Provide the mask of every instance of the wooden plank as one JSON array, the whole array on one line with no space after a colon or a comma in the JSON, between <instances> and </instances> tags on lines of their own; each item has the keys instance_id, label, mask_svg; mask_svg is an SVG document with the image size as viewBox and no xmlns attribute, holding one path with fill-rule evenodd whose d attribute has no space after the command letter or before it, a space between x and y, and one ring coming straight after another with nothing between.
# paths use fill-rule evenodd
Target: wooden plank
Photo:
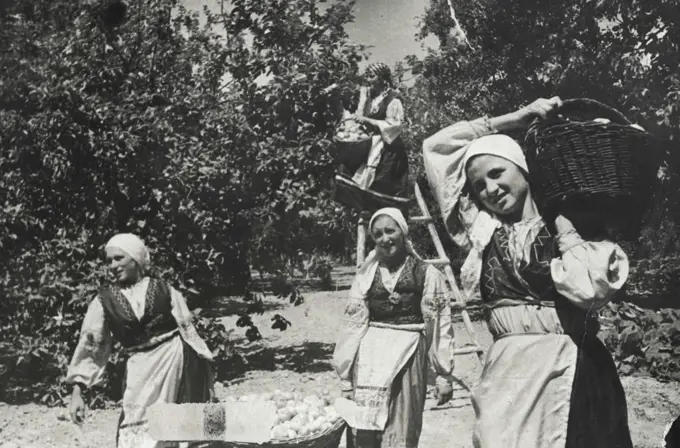
<instances>
[{"instance_id":1,"label":"wooden plank","mask_svg":"<svg viewBox=\"0 0 680 448\"><path fill-rule=\"evenodd\" d=\"M422 216L416 216L418 217L413 217L409 218L409 221L413 223L426 223L431 222L434 220L430 217Z\"/></svg>"},{"instance_id":2,"label":"wooden plank","mask_svg":"<svg viewBox=\"0 0 680 448\"><path fill-rule=\"evenodd\" d=\"M365 258L366 231L367 225L362 215L359 219L357 233L357 256L356 263L358 269L361 266Z\"/></svg>"},{"instance_id":3,"label":"wooden plank","mask_svg":"<svg viewBox=\"0 0 680 448\"><path fill-rule=\"evenodd\" d=\"M444 271L452 291L455 301L459 303L465 304L465 299L458 287L455 277L449 263L444 266ZM438 254L441 259L447 258L445 251L434 224L431 220L428 224L428 229ZM416 200L423 216L431 219L431 215L423 197L418 184L414 185ZM479 347L471 320L466 310L464 308L461 313L465 327L474 345ZM478 351L478 357L482 363L482 354Z\"/></svg>"},{"instance_id":4,"label":"wooden plank","mask_svg":"<svg viewBox=\"0 0 680 448\"><path fill-rule=\"evenodd\" d=\"M477 346L468 346L460 348L454 350L454 355L460 355L465 354L476 353L479 355L483 354L483 350L481 347Z\"/></svg>"},{"instance_id":5,"label":"wooden plank","mask_svg":"<svg viewBox=\"0 0 680 448\"><path fill-rule=\"evenodd\" d=\"M423 262L434 265L446 265L450 264L450 260L447 258L443 258L441 259L431 259L423 260Z\"/></svg>"}]
</instances>

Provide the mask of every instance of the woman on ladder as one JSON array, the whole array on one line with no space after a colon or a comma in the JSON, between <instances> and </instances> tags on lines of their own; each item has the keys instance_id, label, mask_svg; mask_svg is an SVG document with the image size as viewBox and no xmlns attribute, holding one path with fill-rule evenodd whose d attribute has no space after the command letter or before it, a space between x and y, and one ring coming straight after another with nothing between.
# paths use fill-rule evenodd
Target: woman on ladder
<instances>
[{"instance_id":1,"label":"woman on ladder","mask_svg":"<svg viewBox=\"0 0 680 448\"><path fill-rule=\"evenodd\" d=\"M473 441L477 448L552 448L565 447L632 448L627 417L626 398L612 358L597 336L599 325L597 313L625 283L629 270L627 257L620 247L608 241L585 242L567 218L560 216L553 222L544 222L532 198L527 165L522 148L508 136L499 133L526 128L535 118L543 118L560 108L560 98L540 99L516 112L502 116L457 123L442 130L425 141L423 147L426 172L449 232L456 243L471 250L460 272L463 288L469 296L479 287L485 307L487 323L494 339L487 355L481 379L472 396L476 419Z\"/></svg>"},{"instance_id":2,"label":"woman on ladder","mask_svg":"<svg viewBox=\"0 0 680 448\"><path fill-rule=\"evenodd\" d=\"M439 405L452 398L452 380L454 336L449 305L449 293L442 274L434 267L423 262L413 249L408 238L408 226L402 213L396 208L384 208L374 213L369 224L369 231L376 243L376 247L361 266L353 282L333 357L333 366L343 382L343 396L350 401L340 400L338 411L352 429L348 433L348 447L365 448L417 448L419 440L426 394L428 363L438 375L436 383Z\"/></svg>"},{"instance_id":3,"label":"woman on ladder","mask_svg":"<svg viewBox=\"0 0 680 448\"><path fill-rule=\"evenodd\" d=\"M372 145L366 161L353 172L343 165L340 169L340 176L345 178L344 181L357 188L405 200L408 196L408 162L407 153L401 135L404 119L404 107L394 87L391 71L385 63L375 63L368 66L365 73L366 86L361 87L359 103L355 114L344 111L344 120L350 119L369 127L372 135ZM392 202L384 205L397 205Z\"/></svg>"}]
</instances>

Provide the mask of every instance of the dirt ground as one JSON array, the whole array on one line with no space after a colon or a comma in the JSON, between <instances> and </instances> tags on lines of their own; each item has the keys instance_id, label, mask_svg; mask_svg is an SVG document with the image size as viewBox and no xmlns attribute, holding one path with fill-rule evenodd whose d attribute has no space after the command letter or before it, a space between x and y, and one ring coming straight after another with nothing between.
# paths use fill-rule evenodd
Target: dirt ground
<instances>
[{"instance_id":1,"label":"dirt ground","mask_svg":"<svg viewBox=\"0 0 680 448\"><path fill-rule=\"evenodd\" d=\"M265 340L247 347L248 373L223 384L217 384L218 396L249 394L279 389L309 391L329 390L339 394L339 383L330 365L330 359L346 291L305 293L306 304L293 308L274 298L267 299L265 315L254 317ZM49 408L37 405L14 406L0 403L0 447L86 447L115 448L115 430L118 417L118 410L91 410L81 428L64 420L64 408ZM464 386L457 386L453 400L440 408L434 408L432 398L427 402L420 446L424 448L470 448L474 413L465 387L472 388L481 371L481 365L475 355L464 355L457 358L455 373ZM623 381L629 403L629 418L633 440L637 448L661 448L665 427L680 414L680 387L674 383L664 384L649 378L625 377ZM271 329L271 316L280 312L292 322L292 327L283 332ZM492 340L482 322L476 322L475 326L479 340L486 347ZM470 341L462 324L456 324L458 344L465 344ZM235 321L235 317L224 317L224 322L231 326Z\"/></svg>"}]
</instances>

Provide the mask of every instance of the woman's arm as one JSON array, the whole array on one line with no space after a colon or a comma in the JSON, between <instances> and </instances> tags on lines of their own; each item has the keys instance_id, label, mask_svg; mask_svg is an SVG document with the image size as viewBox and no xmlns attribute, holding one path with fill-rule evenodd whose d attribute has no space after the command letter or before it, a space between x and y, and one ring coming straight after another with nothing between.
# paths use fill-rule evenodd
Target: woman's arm
<instances>
[{"instance_id":1,"label":"woman's arm","mask_svg":"<svg viewBox=\"0 0 680 448\"><path fill-rule=\"evenodd\" d=\"M587 242L582 239L570 221L560 215L555 222L558 233L558 243L562 257L551 260L551 275L558 292L581 309L596 311L605 306L616 292L622 288L628 278L629 270L629 261L624 251L617 245L609 241L597 242Z\"/></svg>"},{"instance_id":2,"label":"woman's arm","mask_svg":"<svg viewBox=\"0 0 680 448\"><path fill-rule=\"evenodd\" d=\"M350 296L342 318L342 325L338 335L332 361L333 366L342 382L343 391L345 392L352 389L352 368L363 337L368 329L369 323L369 309L364 299L356 298Z\"/></svg>"},{"instance_id":3,"label":"woman's arm","mask_svg":"<svg viewBox=\"0 0 680 448\"><path fill-rule=\"evenodd\" d=\"M454 330L451 319L450 302L451 296L442 273L432 266L427 266L421 306L422 313L425 320L430 362L436 374L449 383L454 367L454 359L455 339Z\"/></svg>"},{"instance_id":4,"label":"woman's arm","mask_svg":"<svg viewBox=\"0 0 680 448\"><path fill-rule=\"evenodd\" d=\"M183 340L192 347L195 352L201 357L212 362L213 356L205 342L198 334L193 323L193 316L187 305L185 300L181 293L170 286L171 304L172 308L171 311L177 323Z\"/></svg>"},{"instance_id":5,"label":"woman's arm","mask_svg":"<svg viewBox=\"0 0 680 448\"><path fill-rule=\"evenodd\" d=\"M451 319L450 302L450 295L443 276L434 266L428 266L426 275L421 308L426 326L426 335L428 343L428 356L436 376L437 405L443 404L452 398L453 390L452 386L453 378L455 339L454 330Z\"/></svg>"},{"instance_id":6,"label":"woman's arm","mask_svg":"<svg viewBox=\"0 0 680 448\"><path fill-rule=\"evenodd\" d=\"M97 296L89 305L82 325L80 337L66 375L65 382L69 384L75 384L74 389L80 391L81 387L89 388L101 381L111 352L113 340L105 318L101 302Z\"/></svg>"},{"instance_id":7,"label":"woman's arm","mask_svg":"<svg viewBox=\"0 0 680 448\"><path fill-rule=\"evenodd\" d=\"M384 120L374 119L362 116L355 117L354 120L358 122L368 124L374 127L380 132L382 139L385 143L390 144L398 138L402 131L402 124L404 120L404 111L402 102L398 99L394 98L388 105L386 112L386 116Z\"/></svg>"}]
</instances>

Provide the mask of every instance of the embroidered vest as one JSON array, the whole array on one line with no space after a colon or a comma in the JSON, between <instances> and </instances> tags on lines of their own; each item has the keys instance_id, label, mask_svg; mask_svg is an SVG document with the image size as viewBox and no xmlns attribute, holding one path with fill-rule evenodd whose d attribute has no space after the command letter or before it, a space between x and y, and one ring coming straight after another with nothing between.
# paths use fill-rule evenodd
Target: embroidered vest
<instances>
[{"instance_id":1,"label":"embroidered vest","mask_svg":"<svg viewBox=\"0 0 680 448\"><path fill-rule=\"evenodd\" d=\"M480 287L483 301L493 306L493 302L501 300L519 305L531 303L549 307L554 307L566 334L577 336L586 334L596 335L601 327L596 313L589 313L579 308L557 292L551 276L550 263L552 259L561 256L555 238L545 226L539 233L531 246L530 259L515 270L509 250L509 236L504 228L497 229L490 243L485 250Z\"/></svg>"},{"instance_id":2,"label":"embroidered vest","mask_svg":"<svg viewBox=\"0 0 680 448\"><path fill-rule=\"evenodd\" d=\"M417 324L424 323L421 307L421 303L427 265L423 262L409 257L392 293L388 292L382 282L380 271L377 271L372 284L368 292L367 302L371 321L393 324Z\"/></svg>"},{"instance_id":3,"label":"embroidered vest","mask_svg":"<svg viewBox=\"0 0 680 448\"><path fill-rule=\"evenodd\" d=\"M383 120L386 118L387 113L387 109L389 105L394 99L398 98L397 92L391 89L382 101L381 101L379 109L374 113L368 113L367 116L374 119Z\"/></svg>"},{"instance_id":4,"label":"embroidered vest","mask_svg":"<svg viewBox=\"0 0 680 448\"><path fill-rule=\"evenodd\" d=\"M137 318L130 304L118 287L102 287L99 296L104 309L105 318L115 339L119 341L126 349L147 342L152 338L169 332L178 328L176 321L171 312L172 307L169 288L163 281L156 279L150 279L145 299L144 312L141 320Z\"/></svg>"}]
</instances>

